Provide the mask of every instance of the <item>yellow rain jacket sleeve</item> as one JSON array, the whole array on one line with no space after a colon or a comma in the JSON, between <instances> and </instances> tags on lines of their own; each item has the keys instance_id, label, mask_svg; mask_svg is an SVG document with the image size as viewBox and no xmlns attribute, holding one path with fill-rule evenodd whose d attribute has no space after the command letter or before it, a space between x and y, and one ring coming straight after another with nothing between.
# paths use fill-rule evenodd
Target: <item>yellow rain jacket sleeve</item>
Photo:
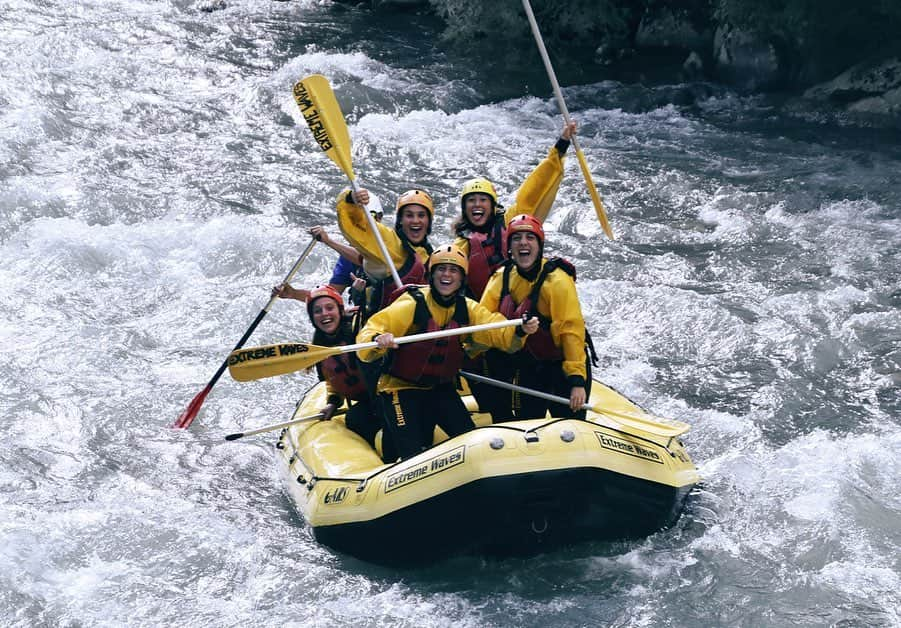
<instances>
[{"instance_id":1,"label":"yellow rain jacket sleeve","mask_svg":"<svg viewBox=\"0 0 901 628\"><path fill-rule=\"evenodd\" d=\"M562 369L568 378L581 377L584 383L586 379L585 324L573 279L563 269L556 269L547 276L540 292L537 305L538 314L550 320L550 332L555 345L563 351ZM500 303L500 296L503 284L503 272L500 268L491 277L480 302L482 306L491 311L498 311ZM520 303L528 297L532 289L533 283L521 277L514 266L510 275L510 292L515 302ZM541 260L543 266L548 260Z\"/></svg>"},{"instance_id":2,"label":"yellow rain jacket sleeve","mask_svg":"<svg viewBox=\"0 0 901 628\"><path fill-rule=\"evenodd\" d=\"M529 175L517 191L515 202L505 211L505 219L507 223L515 216L521 214L530 214L543 223L547 217L558 192L563 176L563 157L555 146L550 149L548 154Z\"/></svg>"},{"instance_id":3,"label":"yellow rain jacket sleeve","mask_svg":"<svg viewBox=\"0 0 901 628\"><path fill-rule=\"evenodd\" d=\"M391 333L396 338L424 331L415 329L413 323L416 305L414 298L409 294L403 294L394 303L370 317L357 336L357 343L372 342L377 335ZM472 344L514 352L522 348L523 339L516 334L517 327L510 327L486 330L454 337L465 345ZM470 325L476 325L506 320L501 314L487 310L478 303L467 298L466 301ZM455 303L448 307L438 304L432 297L428 288L421 288L431 315L437 324L443 327L451 321L455 310ZM427 389L431 387L413 384L405 380L383 373L379 379L378 392L387 392L404 389ZM384 356L388 351L375 347L368 349L363 349L357 352L360 359L366 362L372 362Z\"/></svg>"},{"instance_id":4,"label":"yellow rain jacket sleeve","mask_svg":"<svg viewBox=\"0 0 901 628\"><path fill-rule=\"evenodd\" d=\"M345 239L358 251L364 256L364 263L385 265L376 238L370 228L362 206L348 201L349 189L345 189L338 195L337 203L338 226ZM376 223L395 268L400 269L407 260L407 253L398 234L392 229L380 223ZM423 246L413 246L423 264L428 260L428 251ZM389 270L385 276L391 275Z\"/></svg>"}]
</instances>

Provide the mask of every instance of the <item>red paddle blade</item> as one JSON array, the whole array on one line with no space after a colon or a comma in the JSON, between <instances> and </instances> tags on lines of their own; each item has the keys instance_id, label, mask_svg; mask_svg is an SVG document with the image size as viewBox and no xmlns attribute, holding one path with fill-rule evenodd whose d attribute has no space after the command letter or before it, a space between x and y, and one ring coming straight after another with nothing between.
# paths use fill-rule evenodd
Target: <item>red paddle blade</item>
<instances>
[{"instance_id":1,"label":"red paddle blade","mask_svg":"<svg viewBox=\"0 0 901 628\"><path fill-rule=\"evenodd\" d=\"M208 384L202 391L195 396L186 409L176 420L170 427L177 429L187 429L196 417L207 395L210 392L211 388Z\"/></svg>"}]
</instances>

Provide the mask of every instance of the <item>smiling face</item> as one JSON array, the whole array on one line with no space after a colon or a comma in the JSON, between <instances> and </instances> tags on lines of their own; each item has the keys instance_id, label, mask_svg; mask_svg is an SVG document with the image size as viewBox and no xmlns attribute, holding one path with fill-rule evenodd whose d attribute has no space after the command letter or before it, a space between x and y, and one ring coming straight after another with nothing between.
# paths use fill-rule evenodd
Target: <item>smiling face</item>
<instances>
[{"instance_id":1,"label":"smiling face","mask_svg":"<svg viewBox=\"0 0 901 628\"><path fill-rule=\"evenodd\" d=\"M319 330L329 335L334 335L337 331L341 321L340 310L338 304L334 299L327 297L318 297L312 304L310 311L313 324Z\"/></svg>"},{"instance_id":2,"label":"smiling face","mask_svg":"<svg viewBox=\"0 0 901 628\"><path fill-rule=\"evenodd\" d=\"M462 270L458 265L443 263L435 266L432 270L432 287L443 297L449 297L458 291L462 286L464 275Z\"/></svg>"},{"instance_id":3,"label":"smiling face","mask_svg":"<svg viewBox=\"0 0 901 628\"><path fill-rule=\"evenodd\" d=\"M492 199L489 195L481 193L469 193L464 199L464 209L465 215L470 224L476 227L481 227L488 223L494 212L492 205Z\"/></svg>"},{"instance_id":4,"label":"smiling face","mask_svg":"<svg viewBox=\"0 0 901 628\"><path fill-rule=\"evenodd\" d=\"M541 245L539 238L533 233L529 232L517 232L512 235L509 245L511 257L518 268L525 271L532 269L539 260Z\"/></svg>"},{"instance_id":5,"label":"smiling face","mask_svg":"<svg viewBox=\"0 0 901 628\"><path fill-rule=\"evenodd\" d=\"M410 204L401 208L400 213L400 225L402 231L410 242L415 245L419 245L425 240L428 233L430 220L428 211L424 206L416 204Z\"/></svg>"}]
</instances>

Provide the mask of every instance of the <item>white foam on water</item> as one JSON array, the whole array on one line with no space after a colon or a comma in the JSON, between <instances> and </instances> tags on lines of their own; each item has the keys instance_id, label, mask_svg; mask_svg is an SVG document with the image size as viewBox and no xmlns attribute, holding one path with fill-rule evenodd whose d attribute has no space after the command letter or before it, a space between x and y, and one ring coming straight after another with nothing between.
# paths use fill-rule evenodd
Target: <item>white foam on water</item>
<instances>
[{"instance_id":1,"label":"white foam on water","mask_svg":"<svg viewBox=\"0 0 901 628\"><path fill-rule=\"evenodd\" d=\"M890 557L882 548L886 545L897 548L898 540L889 529L862 530L856 509L848 507L848 501L864 485L887 495L897 494L899 476L897 466L899 441L897 434L833 436L823 430L795 438L784 446L775 448L750 440L719 457L704 462L699 468L709 489L717 486L733 507L719 511L715 534L707 533L696 542L701 549L727 552L733 556L752 555L781 556L798 570L792 578L806 577L825 569L833 562L829 557L840 556L859 564L889 567ZM749 512L757 512L759 516L747 517Z\"/></svg>"},{"instance_id":2,"label":"white foam on water","mask_svg":"<svg viewBox=\"0 0 901 628\"><path fill-rule=\"evenodd\" d=\"M286 3L252 0L204 14L192 2L70 3L35 12L33 3L8 2L0 59L0 217L0 339L10 350L0 405L3 426L0 459L0 597L18 625L82 623L285 625L657 625L679 615L687 625L708 625L702 614L762 626L816 606L882 609L873 622L898 623L899 431L891 400L898 386L896 292L901 228L887 189L864 182L898 170L889 158L869 168L815 146L715 124L641 93L628 104L598 98L623 87L614 83L572 90L581 143L619 239L609 243L602 234L572 152L548 228L548 251L572 258L579 267L578 289L601 359L601 377L654 413L691 422L685 441L704 478L675 527L636 542L589 546L590 558L561 551L526 562L464 560L407 578L339 557L316 543L284 493L266 437L225 444L223 434L283 420L316 375L305 373L240 385L224 375L188 433L166 429L211 376L308 241L307 226L334 221L334 200L346 177L315 147L289 92L293 82L312 71L326 73L346 110L358 174L391 206L397 192L415 183L429 188L440 207L433 242L448 238L462 181L480 174L493 179L508 207L520 182L554 142L562 124L552 98L528 97L481 105L475 89L432 68L397 68L359 52L316 44L275 68L287 22L301 29L338 8L312 1ZM249 344L309 339L311 329L302 305L278 300ZM720 117L770 115L752 100L727 95L698 103ZM331 272L335 253L317 246L294 284L316 284ZM730 616L739 599L749 611Z\"/></svg>"}]
</instances>

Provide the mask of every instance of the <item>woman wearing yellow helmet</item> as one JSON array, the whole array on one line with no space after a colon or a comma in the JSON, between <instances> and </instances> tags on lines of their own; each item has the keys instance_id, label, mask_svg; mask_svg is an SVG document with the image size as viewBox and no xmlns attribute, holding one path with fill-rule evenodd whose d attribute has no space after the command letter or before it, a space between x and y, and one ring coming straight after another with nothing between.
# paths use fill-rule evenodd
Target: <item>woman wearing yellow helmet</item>
<instances>
[{"instance_id":1,"label":"woman wearing yellow helmet","mask_svg":"<svg viewBox=\"0 0 901 628\"><path fill-rule=\"evenodd\" d=\"M377 388L379 404L390 439L402 459L408 458L431 446L434 428L438 424L451 437L472 429L474 425L456 390L455 379L463 360L465 345L482 349L495 348L505 351L515 351L523 346L523 337L538 330L538 319L533 317L521 326L479 331L471 334L398 345L394 338L421 332L501 321L505 318L497 312L491 312L463 294L468 266L465 254L456 245L444 245L433 251L429 261L429 287L410 287L393 303L370 318L357 336L358 343L376 341L378 347L357 352L360 359L369 363L385 357Z\"/></svg>"},{"instance_id":2,"label":"woman wearing yellow helmet","mask_svg":"<svg viewBox=\"0 0 901 628\"><path fill-rule=\"evenodd\" d=\"M468 294L476 299L480 298L491 275L503 262L506 256L505 229L510 216L521 214L535 215L542 222L549 213L563 176L563 159L577 126L574 122L564 125L561 135L548 154L525 180L518 191L513 206L503 213L495 186L483 176L464 182L460 195L461 215L454 224L455 244L465 252L470 262Z\"/></svg>"}]
</instances>

